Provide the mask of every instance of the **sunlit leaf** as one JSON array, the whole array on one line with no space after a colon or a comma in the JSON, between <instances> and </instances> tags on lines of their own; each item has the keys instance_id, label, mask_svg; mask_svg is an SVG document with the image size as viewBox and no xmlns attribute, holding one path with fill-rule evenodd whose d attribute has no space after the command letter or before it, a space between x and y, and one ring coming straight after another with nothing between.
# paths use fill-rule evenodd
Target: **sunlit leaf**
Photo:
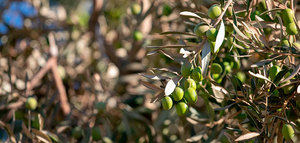
<instances>
[{"instance_id":1,"label":"sunlit leaf","mask_svg":"<svg viewBox=\"0 0 300 143\"><path fill-rule=\"evenodd\" d=\"M235 25L236 24L232 24L234 29L237 34L243 38L248 40L249 38L242 33Z\"/></svg>"},{"instance_id":2,"label":"sunlit leaf","mask_svg":"<svg viewBox=\"0 0 300 143\"><path fill-rule=\"evenodd\" d=\"M197 18L202 19L200 16L192 12L186 11L184 11L179 13L181 14L179 15L183 16Z\"/></svg>"},{"instance_id":3,"label":"sunlit leaf","mask_svg":"<svg viewBox=\"0 0 300 143\"><path fill-rule=\"evenodd\" d=\"M176 88L177 82L176 80L173 79L175 78L171 79L170 79L166 85L165 90L165 95L167 95L167 96L171 94L174 90Z\"/></svg>"},{"instance_id":4,"label":"sunlit leaf","mask_svg":"<svg viewBox=\"0 0 300 143\"><path fill-rule=\"evenodd\" d=\"M191 137L185 140L188 142L197 142L201 140L204 135L205 132L203 131L199 133L198 134Z\"/></svg>"},{"instance_id":5,"label":"sunlit leaf","mask_svg":"<svg viewBox=\"0 0 300 143\"><path fill-rule=\"evenodd\" d=\"M207 72L209 63L210 63L211 53L210 45L208 41L206 41L206 44L205 42L204 47L202 51L201 58L201 62L202 74L205 76Z\"/></svg>"},{"instance_id":6,"label":"sunlit leaf","mask_svg":"<svg viewBox=\"0 0 300 143\"><path fill-rule=\"evenodd\" d=\"M224 96L229 93L224 88L219 86L214 86L216 85L212 84L212 88L216 101L220 103L224 100Z\"/></svg>"},{"instance_id":7,"label":"sunlit leaf","mask_svg":"<svg viewBox=\"0 0 300 143\"><path fill-rule=\"evenodd\" d=\"M243 135L242 135L235 140L236 141L242 141L246 140L259 136L260 134L256 132L249 132L251 133L247 133Z\"/></svg>"},{"instance_id":8,"label":"sunlit leaf","mask_svg":"<svg viewBox=\"0 0 300 143\"><path fill-rule=\"evenodd\" d=\"M167 79L169 78L164 76L158 75L153 75L145 74L141 73L140 75L150 79L153 80L160 80Z\"/></svg>"},{"instance_id":9,"label":"sunlit leaf","mask_svg":"<svg viewBox=\"0 0 300 143\"><path fill-rule=\"evenodd\" d=\"M38 139L46 143L52 143L52 142L48 135L47 135L41 131L34 129L32 129L32 131L36 136Z\"/></svg>"},{"instance_id":10,"label":"sunlit leaf","mask_svg":"<svg viewBox=\"0 0 300 143\"><path fill-rule=\"evenodd\" d=\"M258 74L252 73L254 72L249 71L249 74L257 78L259 78L267 81L275 85L273 82L266 77L262 75L257 73Z\"/></svg>"},{"instance_id":11,"label":"sunlit leaf","mask_svg":"<svg viewBox=\"0 0 300 143\"><path fill-rule=\"evenodd\" d=\"M222 44L224 40L225 36L225 27L222 19L220 26L220 28L219 28L217 36L215 45L214 49L214 53L216 53L218 51Z\"/></svg>"}]
</instances>

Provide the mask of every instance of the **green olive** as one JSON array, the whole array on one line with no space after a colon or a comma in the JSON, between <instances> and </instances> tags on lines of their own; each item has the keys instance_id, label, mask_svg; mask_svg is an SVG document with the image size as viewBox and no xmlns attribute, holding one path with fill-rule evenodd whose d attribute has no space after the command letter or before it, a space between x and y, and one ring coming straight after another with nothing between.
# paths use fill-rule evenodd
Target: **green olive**
<instances>
[{"instance_id":1,"label":"green olive","mask_svg":"<svg viewBox=\"0 0 300 143\"><path fill-rule=\"evenodd\" d=\"M92 139L95 141L99 141L101 138L101 131L99 127L93 127L92 130Z\"/></svg>"},{"instance_id":2,"label":"green olive","mask_svg":"<svg viewBox=\"0 0 300 143\"><path fill-rule=\"evenodd\" d=\"M104 102L98 102L98 104L97 102L95 106L98 111L99 114L101 114L105 112L106 108L106 103Z\"/></svg>"},{"instance_id":3,"label":"green olive","mask_svg":"<svg viewBox=\"0 0 300 143\"><path fill-rule=\"evenodd\" d=\"M181 116L185 115L188 110L188 105L187 104L183 102L178 102L180 103L176 104L176 111L179 116Z\"/></svg>"},{"instance_id":4,"label":"green olive","mask_svg":"<svg viewBox=\"0 0 300 143\"><path fill-rule=\"evenodd\" d=\"M298 30L296 25L293 21L293 23L289 23L286 27L286 32L290 35L294 35L298 34Z\"/></svg>"},{"instance_id":5,"label":"green olive","mask_svg":"<svg viewBox=\"0 0 300 143\"><path fill-rule=\"evenodd\" d=\"M274 81L275 78L278 73L280 72L281 68L279 66L276 65L272 66L269 70L269 76L272 81Z\"/></svg>"},{"instance_id":6,"label":"green olive","mask_svg":"<svg viewBox=\"0 0 300 143\"><path fill-rule=\"evenodd\" d=\"M182 88L178 87L177 86L171 95L175 101L179 101L183 98L184 94L184 92Z\"/></svg>"},{"instance_id":7,"label":"green olive","mask_svg":"<svg viewBox=\"0 0 300 143\"><path fill-rule=\"evenodd\" d=\"M284 124L282 128L282 133L283 135L286 140L291 140L294 136L294 131L293 127L289 124Z\"/></svg>"},{"instance_id":8,"label":"green olive","mask_svg":"<svg viewBox=\"0 0 300 143\"><path fill-rule=\"evenodd\" d=\"M287 24L292 23L294 23L294 13L292 9L288 8L287 8L283 10L282 9L281 16L281 17L285 26L287 26Z\"/></svg>"},{"instance_id":9,"label":"green olive","mask_svg":"<svg viewBox=\"0 0 300 143\"><path fill-rule=\"evenodd\" d=\"M224 62L223 64L225 68L225 70L228 74L229 73L233 70L232 69L229 62Z\"/></svg>"},{"instance_id":10,"label":"green olive","mask_svg":"<svg viewBox=\"0 0 300 143\"><path fill-rule=\"evenodd\" d=\"M193 79L198 82L202 81L203 79L203 77L201 71L201 67L199 66L197 67L192 70L192 74L191 75L192 79Z\"/></svg>"},{"instance_id":11,"label":"green olive","mask_svg":"<svg viewBox=\"0 0 300 143\"><path fill-rule=\"evenodd\" d=\"M208 11L208 16L212 19L214 19L220 16L222 12L222 11L219 5L215 4L211 6Z\"/></svg>"},{"instance_id":12,"label":"green olive","mask_svg":"<svg viewBox=\"0 0 300 143\"><path fill-rule=\"evenodd\" d=\"M215 80L219 79L221 75L219 74L212 74L212 78Z\"/></svg>"},{"instance_id":13,"label":"green olive","mask_svg":"<svg viewBox=\"0 0 300 143\"><path fill-rule=\"evenodd\" d=\"M29 97L26 102L25 104L26 108L30 109L31 110L35 110L36 109L38 104L36 99L33 97Z\"/></svg>"},{"instance_id":14,"label":"green olive","mask_svg":"<svg viewBox=\"0 0 300 143\"><path fill-rule=\"evenodd\" d=\"M200 23L196 25L194 29L194 33L199 37L203 36L204 34L205 36L206 31L209 30L210 27L208 25L201 23Z\"/></svg>"},{"instance_id":15,"label":"green olive","mask_svg":"<svg viewBox=\"0 0 300 143\"><path fill-rule=\"evenodd\" d=\"M290 47L289 41L287 39L283 39L281 42L282 47L283 46Z\"/></svg>"},{"instance_id":16,"label":"green olive","mask_svg":"<svg viewBox=\"0 0 300 143\"><path fill-rule=\"evenodd\" d=\"M246 79L246 75L242 72L238 72L237 74L237 78L243 83L244 83Z\"/></svg>"},{"instance_id":17,"label":"green olive","mask_svg":"<svg viewBox=\"0 0 300 143\"><path fill-rule=\"evenodd\" d=\"M186 79L184 83L184 89L192 88L196 89L196 82L192 79Z\"/></svg>"},{"instance_id":18,"label":"green olive","mask_svg":"<svg viewBox=\"0 0 300 143\"><path fill-rule=\"evenodd\" d=\"M223 70L220 64L216 63L214 63L211 65L211 69L210 69L212 74L220 74L224 71Z\"/></svg>"},{"instance_id":19,"label":"green olive","mask_svg":"<svg viewBox=\"0 0 300 143\"><path fill-rule=\"evenodd\" d=\"M187 62L185 62L181 67L181 73L183 77L187 77L191 74L193 67L191 63Z\"/></svg>"},{"instance_id":20,"label":"green olive","mask_svg":"<svg viewBox=\"0 0 300 143\"><path fill-rule=\"evenodd\" d=\"M283 88L284 94L290 94L291 91L293 87L293 85L289 84L291 85L288 85L284 87ZM283 84L289 83L291 82L289 81L288 81Z\"/></svg>"},{"instance_id":21,"label":"green olive","mask_svg":"<svg viewBox=\"0 0 300 143\"><path fill-rule=\"evenodd\" d=\"M229 50L232 46L233 44L233 37L229 36L231 37L227 37L226 43Z\"/></svg>"},{"instance_id":22,"label":"green olive","mask_svg":"<svg viewBox=\"0 0 300 143\"><path fill-rule=\"evenodd\" d=\"M78 126L73 129L72 130L72 136L76 139L78 139L82 137L83 131L81 128L81 127Z\"/></svg>"},{"instance_id":23,"label":"green olive","mask_svg":"<svg viewBox=\"0 0 300 143\"><path fill-rule=\"evenodd\" d=\"M232 34L234 30L233 25L229 22L225 22L225 31L230 34ZM232 36L232 38L233 38L233 37Z\"/></svg>"},{"instance_id":24,"label":"green olive","mask_svg":"<svg viewBox=\"0 0 300 143\"><path fill-rule=\"evenodd\" d=\"M163 6L162 14L166 16L168 16L172 13L172 9L169 5L165 4Z\"/></svg>"},{"instance_id":25,"label":"green olive","mask_svg":"<svg viewBox=\"0 0 300 143\"><path fill-rule=\"evenodd\" d=\"M198 97L195 89L193 88L188 88L184 93L184 97L188 102L189 103L194 104L196 102Z\"/></svg>"},{"instance_id":26,"label":"green olive","mask_svg":"<svg viewBox=\"0 0 300 143\"><path fill-rule=\"evenodd\" d=\"M227 17L229 17L233 16L232 7L233 6L229 6L227 9L227 11L225 13Z\"/></svg>"},{"instance_id":27,"label":"green olive","mask_svg":"<svg viewBox=\"0 0 300 143\"><path fill-rule=\"evenodd\" d=\"M141 6L137 3L135 3L131 5L131 10L132 14L137 15L141 13Z\"/></svg>"},{"instance_id":28,"label":"green olive","mask_svg":"<svg viewBox=\"0 0 300 143\"><path fill-rule=\"evenodd\" d=\"M162 100L162 105L164 110L168 110L172 108L173 104L173 103L172 99L168 96L165 96Z\"/></svg>"},{"instance_id":29,"label":"green olive","mask_svg":"<svg viewBox=\"0 0 300 143\"><path fill-rule=\"evenodd\" d=\"M211 41L215 41L216 39L217 34L218 32L216 28L211 28L205 32L207 33L206 34L207 38Z\"/></svg>"},{"instance_id":30,"label":"green olive","mask_svg":"<svg viewBox=\"0 0 300 143\"><path fill-rule=\"evenodd\" d=\"M139 41L141 41L143 39L143 35L142 32L138 31L134 31L133 36L134 40Z\"/></svg>"},{"instance_id":31,"label":"green olive","mask_svg":"<svg viewBox=\"0 0 300 143\"><path fill-rule=\"evenodd\" d=\"M268 27L267 28L263 28L263 30L265 34L266 35L270 35L272 32L272 28Z\"/></svg>"}]
</instances>

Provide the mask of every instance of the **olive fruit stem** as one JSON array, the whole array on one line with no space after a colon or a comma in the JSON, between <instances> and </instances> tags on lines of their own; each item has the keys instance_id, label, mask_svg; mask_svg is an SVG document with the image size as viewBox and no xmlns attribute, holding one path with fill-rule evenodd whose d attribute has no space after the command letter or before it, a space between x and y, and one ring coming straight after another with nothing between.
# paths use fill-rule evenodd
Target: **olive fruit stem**
<instances>
[{"instance_id":1,"label":"olive fruit stem","mask_svg":"<svg viewBox=\"0 0 300 143\"><path fill-rule=\"evenodd\" d=\"M28 108L28 129L30 132L31 128L31 112Z\"/></svg>"},{"instance_id":2,"label":"olive fruit stem","mask_svg":"<svg viewBox=\"0 0 300 143\"><path fill-rule=\"evenodd\" d=\"M219 22L220 22L223 17L229 6L232 2L232 0L228 0L228 1L225 6L224 8L224 12L223 10L220 16L219 16L213 25L214 28Z\"/></svg>"}]
</instances>

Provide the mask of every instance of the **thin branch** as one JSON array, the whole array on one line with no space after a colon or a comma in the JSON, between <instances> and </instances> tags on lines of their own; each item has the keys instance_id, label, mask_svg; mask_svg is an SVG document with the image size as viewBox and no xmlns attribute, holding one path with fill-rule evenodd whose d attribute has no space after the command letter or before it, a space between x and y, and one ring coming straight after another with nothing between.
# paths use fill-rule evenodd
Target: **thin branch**
<instances>
[{"instance_id":1,"label":"thin branch","mask_svg":"<svg viewBox=\"0 0 300 143\"><path fill-rule=\"evenodd\" d=\"M57 62L55 62L52 67L51 69L56 83L56 85L58 89L60 97L61 107L65 115L69 114L70 112L70 105L69 105L67 97L65 88L64 87L63 83L59 75L59 73L57 67ZM55 60L57 60L56 58Z\"/></svg>"}]
</instances>

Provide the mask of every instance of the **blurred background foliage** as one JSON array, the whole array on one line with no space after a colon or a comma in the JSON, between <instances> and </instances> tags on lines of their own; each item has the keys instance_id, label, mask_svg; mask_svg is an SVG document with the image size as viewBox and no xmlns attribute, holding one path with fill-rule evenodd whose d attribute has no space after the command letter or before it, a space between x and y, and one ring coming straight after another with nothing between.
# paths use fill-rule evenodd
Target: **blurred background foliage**
<instances>
[{"instance_id":1,"label":"blurred background foliage","mask_svg":"<svg viewBox=\"0 0 300 143\"><path fill-rule=\"evenodd\" d=\"M206 13L209 6L218 1L182 0L76 0L0 0L0 47L1 51L0 56L0 142L30 142L34 141L51 142L90 142L95 141L108 142L185 142L189 138L200 133L205 142L226 142L223 132L208 122L209 118L205 109L201 109L202 105L198 106L197 111L191 110L196 115L199 121L207 124L198 124L193 121L178 117L174 109L170 111L163 111L159 102L149 103L155 92L144 87L139 81L141 77L139 73L144 72L150 67L167 67L175 70L180 66L164 54L146 56L146 46L150 45L177 44L178 37L162 36L158 33L172 30L191 32L193 25L189 23L184 23L178 12L186 10ZM58 73L67 96L70 112L64 111L61 104L61 93L53 72L49 71L39 78L37 75L45 68L51 57L56 57L58 67L53 69ZM29 96L37 99L37 108L33 111L26 109L24 104ZM54 35L58 55L51 52L51 39L50 35ZM135 14L132 9L133 4L139 4L141 11ZM237 118L242 121L246 115L241 113ZM209 132L202 133L204 128L210 128ZM35 84L30 84L34 79L39 79Z\"/></svg>"}]
</instances>

